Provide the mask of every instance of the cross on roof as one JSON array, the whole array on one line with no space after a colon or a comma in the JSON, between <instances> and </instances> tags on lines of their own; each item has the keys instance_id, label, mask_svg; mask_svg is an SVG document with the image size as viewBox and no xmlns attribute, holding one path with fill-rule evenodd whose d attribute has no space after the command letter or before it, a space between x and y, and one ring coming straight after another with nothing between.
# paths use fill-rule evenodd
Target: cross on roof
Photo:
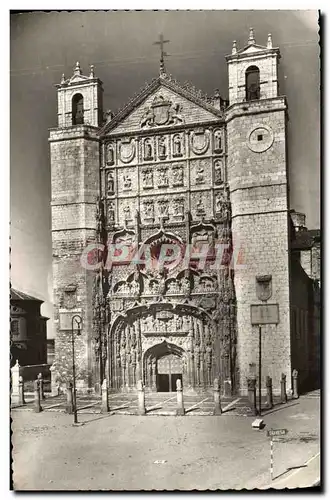
<instances>
[{"instance_id":1,"label":"cross on roof","mask_svg":"<svg viewBox=\"0 0 330 500\"><path fill-rule=\"evenodd\" d=\"M163 34L160 34L159 36L159 40L153 43L155 45L159 45L160 47L160 75L164 75L166 73L164 60L164 56L168 56L168 55L164 50L164 44L168 43L171 41L169 40L164 40Z\"/></svg>"}]
</instances>

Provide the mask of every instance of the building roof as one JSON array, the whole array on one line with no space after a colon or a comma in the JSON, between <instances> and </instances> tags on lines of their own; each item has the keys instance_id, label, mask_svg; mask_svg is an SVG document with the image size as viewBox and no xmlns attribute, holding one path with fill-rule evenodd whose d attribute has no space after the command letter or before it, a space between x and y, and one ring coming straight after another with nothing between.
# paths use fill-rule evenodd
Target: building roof
<instances>
[{"instance_id":1,"label":"building roof","mask_svg":"<svg viewBox=\"0 0 330 500\"><path fill-rule=\"evenodd\" d=\"M313 229L311 230L301 230L296 232L294 238L292 242L292 249L299 250L305 250L309 249L313 247L315 243L320 241L320 229Z\"/></svg>"},{"instance_id":2,"label":"building roof","mask_svg":"<svg viewBox=\"0 0 330 500\"><path fill-rule=\"evenodd\" d=\"M34 301L38 302L43 303L43 301L39 299L27 294L17 290L13 288L11 288L10 291L10 300L19 300Z\"/></svg>"}]
</instances>

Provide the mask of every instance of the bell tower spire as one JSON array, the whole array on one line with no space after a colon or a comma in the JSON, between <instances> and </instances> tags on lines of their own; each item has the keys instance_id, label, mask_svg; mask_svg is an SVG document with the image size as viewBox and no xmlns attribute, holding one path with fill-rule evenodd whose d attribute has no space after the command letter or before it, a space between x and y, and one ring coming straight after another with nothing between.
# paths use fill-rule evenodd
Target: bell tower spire
<instances>
[{"instance_id":1,"label":"bell tower spire","mask_svg":"<svg viewBox=\"0 0 330 500\"><path fill-rule=\"evenodd\" d=\"M168 43L171 41L169 40L164 40L163 34L160 34L159 36L159 40L153 43L155 45L159 45L160 49L160 66L159 73L161 77L166 75L166 73L164 57L168 56L168 55L164 50L164 44Z\"/></svg>"}]
</instances>

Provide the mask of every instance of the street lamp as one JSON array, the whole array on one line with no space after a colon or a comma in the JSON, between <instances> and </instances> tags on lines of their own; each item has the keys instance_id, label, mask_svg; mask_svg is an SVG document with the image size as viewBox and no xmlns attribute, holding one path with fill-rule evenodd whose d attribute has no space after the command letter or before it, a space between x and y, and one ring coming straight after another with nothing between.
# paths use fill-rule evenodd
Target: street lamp
<instances>
[{"instance_id":1,"label":"street lamp","mask_svg":"<svg viewBox=\"0 0 330 500\"><path fill-rule=\"evenodd\" d=\"M82 318L79 314L75 314L72 318L72 330L71 328L72 336L72 362L73 384L73 405L74 423L78 423L77 415L76 396L76 389L75 368L75 359L74 338L74 327L76 323L77 333L77 335L80 336L80 332L82 320Z\"/></svg>"}]
</instances>

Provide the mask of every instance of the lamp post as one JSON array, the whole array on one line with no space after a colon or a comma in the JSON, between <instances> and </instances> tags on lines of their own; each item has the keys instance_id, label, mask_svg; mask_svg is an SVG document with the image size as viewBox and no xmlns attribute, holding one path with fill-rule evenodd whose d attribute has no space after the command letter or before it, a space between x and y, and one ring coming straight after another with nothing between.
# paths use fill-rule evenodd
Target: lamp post
<instances>
[{"instance_id":1,"label":"lamp post","mask_svg":"<svg viewBox=\"0 0 330 500\"><path fill-rule=\"evenodd\" d=\"M72 325L71 323L72 329L71 328L72 336L72 363L73 385L73 405L74 423L78 423L77 415L76 398L76 389L75 368L75 356L74 335L74 327L76 323L77 333L78 337L80 334L81 325L82 321L82 317L78 314L74 314L72 318Z\"/></svg>"}]
</instances>

